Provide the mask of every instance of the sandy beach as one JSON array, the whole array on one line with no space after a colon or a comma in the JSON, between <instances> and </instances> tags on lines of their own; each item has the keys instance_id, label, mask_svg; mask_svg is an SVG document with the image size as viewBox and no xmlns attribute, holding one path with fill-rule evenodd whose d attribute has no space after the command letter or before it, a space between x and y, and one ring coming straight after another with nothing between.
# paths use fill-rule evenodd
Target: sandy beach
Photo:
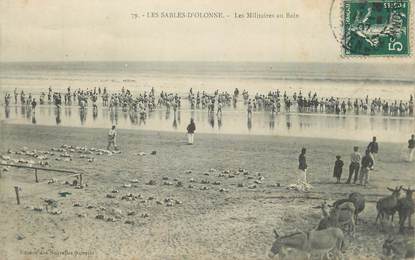
<instances>
[{"instance_id":1,"label":"sandy beach","mask_svg":"<svg viewBox=\"0 0 415 260\"><path fill-rule=\"evenodd\" d=\"M60 153L49 155L49 167L61 169L82 169L87 187L78 189L63 183L75 179L63 173L39 171L39 183L35 183L33 170L10 168L1 175L0 182L0 200L2 207L0 215L0 254L3 259L71 259L75 256L81 259L266 259L273 240L273 227L283 234L289 234L298 230L310 230L317 225L321 216L320 209L314 209L325 200L331 201L344 197L351 192L360 192L366 196L367 204L356 230L356 238L348 244L344 255L349 259L379 259L382 255L382 245L387 232L378 230L374 223L376 215L376 201L381 197L389 194L385 186L411 185L415 187L413 165L402 161L406 144L387 143L379 139L380 151L376 164L376 170L371 173L368 187L333 183L332 170L336 154L341 155L345 163L343 170L342 182L346 181L348 173L349 155L354 144L363 149L368 143L346 140L265 136L196 134L194 146L186 145L184 133L139 131L121 129L118 133L118 143L122 154L104 155L91 155L95 158L91 163L74 152L71 161L56 160ZM62 145L85 146L105 149L107 129L101 129L1 124L1 154L16 159L28 157L23 155L7 154L7 150L19 151L24 145L30 150L49 151ZM286 186L297 181L297 158L302 147L307 147L307 157L313 190L306 193L287 190ZM55 215L45 210L45 198L55 200L60 214ZM22 204L16 205L14 186L21 186L20 199ZM71 192L67 197L58 196L61 191ZM43 211L35 211L32 207L40 207ZM49 179L55 179L55 183L48 184ZM239 172L239 168L246 169L246 173ZM104 219L97 219L97 215L103 215ZM155 185L147 185L153 179ZM393 232L397 233L396 225Z\"/></svg>"}]
</instances>

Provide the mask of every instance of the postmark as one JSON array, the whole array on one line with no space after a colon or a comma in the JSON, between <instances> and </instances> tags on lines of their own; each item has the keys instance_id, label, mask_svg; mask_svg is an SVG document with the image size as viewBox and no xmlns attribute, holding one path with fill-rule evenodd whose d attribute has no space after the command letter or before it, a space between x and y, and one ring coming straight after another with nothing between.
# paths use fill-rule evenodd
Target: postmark
<instances>
[{"instance_id":1,"label":"postmark","mask_svg":"<svg viewBox=\"0 0 415 260\"><path fill-rule=\"evenodd\" d=\"M342 37L343 55L347 57L360 56L387 56L391 57L396 56L410 56L410 4L409 0L344 0L342 11L343 36Z\"/></svg>"}]
</instances>

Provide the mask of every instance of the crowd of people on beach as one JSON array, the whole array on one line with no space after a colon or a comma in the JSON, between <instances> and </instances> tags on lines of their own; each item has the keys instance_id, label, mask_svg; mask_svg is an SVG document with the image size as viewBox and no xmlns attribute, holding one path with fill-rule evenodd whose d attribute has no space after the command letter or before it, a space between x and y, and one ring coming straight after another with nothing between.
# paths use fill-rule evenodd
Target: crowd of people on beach
<instances>
[{"instance_id":1,"label":"crowd of people on beach","mask_svg":"<svg viewBox=\"0 0 415 260\"><path fill-rule=\"evenodd\" d=\"M241 92L236 87L233 93L216 90L212 93L201 91L195 91L191 88L185 97L189 104L185 109L196 110L207 110L208 114L221 117L225 107L236 109L241 101L246 110L248 119L252 117L254 112L264 111L272 114L283 113L306 113L349 114L361 114L391 116L414 116L414 101L412 93L407 100L386 100L379 97L371 98L367 95L363 98L320 97L318 93L309 91L306 95L301 91L290 94L277 90L262 94L258 93L254 95L245 90ZM148 113L158 109L173 110L174 113L182 108L182 96L178 93L168 93L162 90L157 96L153 87L150 91L144 91L133 95L131 91L123 87L118 91L111 93L104 87L83 90L79 88L73 91L70 86L64 91L54 91L50 86L47 92L42 92L36 97L30 93L26 93L22 90L15 89L13 93L14 99L14 105L20 104L28 107L35 111L37 105L54 105L58 109L62 106L78 105L82 111L90 106L95 112L100 104L103 108L114 109L138 114L142 118L146 118ZM6 107L13 105L12 94L5 92L4 103Z\"/></svg>"}]
</instances>

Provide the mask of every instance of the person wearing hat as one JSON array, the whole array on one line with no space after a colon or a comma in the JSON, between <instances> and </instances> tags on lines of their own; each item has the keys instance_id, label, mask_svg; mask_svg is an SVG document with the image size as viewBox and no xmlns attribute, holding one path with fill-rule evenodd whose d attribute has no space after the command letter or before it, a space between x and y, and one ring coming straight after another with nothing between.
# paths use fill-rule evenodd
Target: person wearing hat
<instances>
[{"instance_id":1,"label":"person wearing hat","mask_svg":"<svg viewBox=\"0 0 415 260\"><path fill-rule=\"evenodd\" d=\"M111 146L112 145L116 151L118 149L116 144L116 140L117 132L115 128L117 127L114 125L113 125L108 134L108 143L107 150L109 150Z\"/></svg>"},{"instance_id":2,"label":"person wearing hat","mask_svg":"<svg viewBox=\"0 0 415 260\"><path fill-rule=\"evenodd\" d=\"M372 140L367 147L367 151L368 150L371 157L372 157L373 164L372 168L374 166L376 158L377 153L378 155L379 147L377 141L376 136L373 136Z\"/></svg>"},{"instance_id":3,"label":"person wearing hat","mask_svg":"<svg viewBox=\"0 0 415 260\"><path fill-rule=\"evenodd\" d=\"M340 155L337 155L336 158L335 164L334 166L333 177L337 179L336 184L340 183L341 176L342 174L342 169L344 164L342 160Z\"/></svg>"},{"instance_id":4,"label":"person wearing hat","mask_svg":"<svg viewBox=\"0 0 415 260\"><path fill-rule=\"evenodd\" d=\"M187 128L188 144L191 145L193 144L194 140L194 133L196 129L195 122L194 124L194 120L192 117L190 120L189 126L188 124Z\"/></svg>"},{"instance_id":5,"label":"person wearing hat","mask_svg":"<svg viewBox=\"0 0 415 260\"><path fill-rule=\"evenodd\" d=\"M350 156L351 160L349 167L349 176L347 181L346 184L350 184L353 176L354 174L354 178L353 183L356 183L357 180L359 175L360 163L361 159L361 155L358 151L358 146L354 146L353 148L353 152Z\"/></svg>"},{"instance_id":6,"label":"person wearing hat","mask_svg":"<svg viewBox=\"0 0 415 260\"><path fill-rule=\"evenodd\" d=\"M362 185L366 186L368 183L368 176L369 170L373 169L373 165L374 163L371 155L369 150L366 150L365 155L362 159L361 162L361 167L359 179L360 183L360 185Z\"/></svg>"}]
</instances>

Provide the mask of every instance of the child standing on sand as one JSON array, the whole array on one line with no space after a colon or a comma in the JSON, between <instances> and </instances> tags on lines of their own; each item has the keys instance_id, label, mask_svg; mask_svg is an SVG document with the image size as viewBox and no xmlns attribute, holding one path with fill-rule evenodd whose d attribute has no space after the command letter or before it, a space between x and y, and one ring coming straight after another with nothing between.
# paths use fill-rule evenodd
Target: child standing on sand
<instances>
[{"instance_id":1,"label":"child standing on sand","mask_svg":"<svg viewBox=\"0 0 415 260\"><path fill-rule=\"evenodd\" d=\"M194 120L192 117L190 120L189 126L188 124L187 128L188 144L191 145L193 144L194 138L194 133L196 129L195 122L194 124Z\"/></svg>"},{"instance_id":2,"label":"child standing on sand","mask_svg":"<svg viewBox=\"0 0 415 260\"><path fill-rule=\"evenodd\" d=\"M336 158L333 174L333 178L334 176L337 180L336 182L337 184L341 182L340 181L342 173L342 168L344 164L342 160L340 155L337 155Z\"/></svg>"}]
</instances>

